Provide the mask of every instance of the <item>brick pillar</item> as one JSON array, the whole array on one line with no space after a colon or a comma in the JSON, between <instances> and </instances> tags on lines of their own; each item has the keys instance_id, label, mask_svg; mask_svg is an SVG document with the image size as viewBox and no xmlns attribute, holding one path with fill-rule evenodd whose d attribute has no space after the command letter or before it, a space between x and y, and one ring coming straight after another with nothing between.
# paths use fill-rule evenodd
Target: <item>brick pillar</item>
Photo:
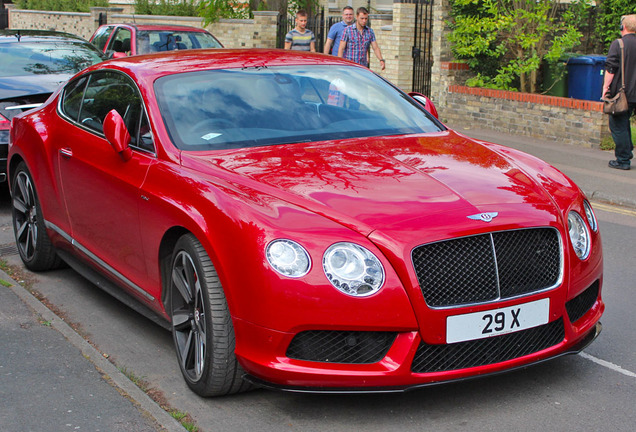
<instances>
[{"instance_id":1,"label":"brick pillar","mask_svg":"<svg viewBox=\"0 0 636 432\"><path fill-rule=\"evenodd\" d=\"M443 64L453 60L450 44L447 39L450 29L447 23L450 19L450 5L449 0L434 0L433 9L433 32L432 47L433 61L431 81L431 98L437 106L443 107L445 105L447 92L449 85L455 84L453 79L456 72L457 71L443 68Z\"/></svg>"},{"instance_id":2,"label":"brick pillar","mask_svg":"<svg viewBox=\"0 0 636 432\"><path fill-rule=\"evenodd\" d=\"M383 55L386 60L386 77L396 85L405 91L411 91L413 75L413 69L412 48L414 44L415 17L415 4L411 3L403 3L404 0L394 0L393 7L393 18L391 34L386 38L388 43L386 47L382 46Z\"/></svg>"},{"instance_id":3,"label":"brick pillar","mask_svg":"<svg viewBox=\"0 0 636 432\"><path fill-rule=\"evenodd\" d=\"M92 25L93 27L93 31L94 31L99 27L100 23L100 14L105 14L106 16L109 8L103 7L91 7L90 9ZM104 23L105 23L109 22L105 18Z\"/></svg>"},{"instance_id":4,"label":"brick pillar","mask_svg":"<svg viewBox=\"0 0 636 432\"><path fill-rule=\"evenodd\" d=\"M276 48L277 28L277 23L279 12L277 11L253 11L254 19L254 34L253 38L256 46L263 48Z\"/></svg>"}]
</instances>

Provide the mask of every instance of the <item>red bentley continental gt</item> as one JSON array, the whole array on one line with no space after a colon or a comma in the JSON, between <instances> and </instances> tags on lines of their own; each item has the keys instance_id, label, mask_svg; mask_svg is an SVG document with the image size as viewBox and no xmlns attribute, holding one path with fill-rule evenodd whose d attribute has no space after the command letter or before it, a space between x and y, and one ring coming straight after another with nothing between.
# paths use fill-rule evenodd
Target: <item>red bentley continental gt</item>
<instances>
[{"instance_id":1,"label":"red bentley continental gt","mask_svg":"<svg viewBox=\"0 0 636 432\"><path fill-rule=\"evenodd\" d=\"M418 101L365 68L335 57L278 50L191 50L110 60L78 73L38 109L13 117L9 161L15 234L20 254L27 268L40 271L55 267L62 261L172 330L178 362L188 386L202 396L225 395L260 386L301 392L397 391L510 370L581 350L598 335L604 306L601 297L603 275L601 237L592 207L580 189L558 170L531 156L503 146L472 140L445 127Z\"/></svg>"}]
</instances>

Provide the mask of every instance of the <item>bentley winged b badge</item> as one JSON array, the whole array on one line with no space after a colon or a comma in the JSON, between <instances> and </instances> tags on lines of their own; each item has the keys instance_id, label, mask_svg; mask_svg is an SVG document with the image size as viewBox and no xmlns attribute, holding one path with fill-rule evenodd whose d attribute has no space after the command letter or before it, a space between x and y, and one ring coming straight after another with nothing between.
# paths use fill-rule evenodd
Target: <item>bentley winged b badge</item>
<instances>
[{"instance_id":1,"label":"bentley winged b badge","mask_svg":"<svg viewBox=\"0 0 636 432\"><path fill-rule=\"evenodd\" d=\"M476 220L480 220L486 222L491 222L494 218L498 216L498 212L484 212L486 213L481 213L473 215L467 216L469 219Z\"/></svg>"}]
</instances>

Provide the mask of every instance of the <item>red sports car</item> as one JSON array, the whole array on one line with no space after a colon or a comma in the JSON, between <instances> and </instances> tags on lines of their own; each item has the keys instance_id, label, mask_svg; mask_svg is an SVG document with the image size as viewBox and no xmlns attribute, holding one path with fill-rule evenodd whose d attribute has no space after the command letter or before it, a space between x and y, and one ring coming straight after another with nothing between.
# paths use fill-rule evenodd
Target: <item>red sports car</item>
<instances>
[{"instance_id":1,"label":"red sports car","mask_svg":"<svg viewBox=\"0 0 636 432\"><path fill-rule=\"evenodd\" d=\"M145 54L164 51L206 48L223 48L222 44L210 33L204 29L195 27L177 25L157 24L143 24L125 23L123 24L108 24L100 26L91 37L89 41L107 56L118 58L133 55Z\"/></svg>"},{"instance_id":2,"label":"red sports car","mask_svg":"<svg viewBox=\"0 0 636 432\"><path fill-rule=\"evenodd\" d=\"M503 146L472 140L445 127L417 101L364 67L331 56L275 50L196 50L132 57L103 62L77 74L41 107L13 118L9 164L17 247L26 266L34 270L48 270L63 260L103 287L166 325L173 333L179 365L189 386L202 396L232 394L255 385L300 391L394 391L506 371L584 349L600 332L602 272L602 246L594 211L580 189L559 171L534 157Z\"/></svg>"}]
</instances>

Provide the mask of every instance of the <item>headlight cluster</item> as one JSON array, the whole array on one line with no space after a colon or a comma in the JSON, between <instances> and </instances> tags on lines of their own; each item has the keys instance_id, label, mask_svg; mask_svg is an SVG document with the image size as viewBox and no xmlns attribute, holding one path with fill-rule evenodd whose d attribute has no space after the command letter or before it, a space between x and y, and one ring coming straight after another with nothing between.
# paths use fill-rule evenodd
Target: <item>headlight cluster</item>
<instances>
[{"instance_id":1,"label":"headlight cluster","mask_svg":"<svg viewBox=\"0 0 636 432\"><path fill-rule=\"evenodd\" d=\"M303 247L294 241L284 239L280 239L272 242L267 246L266 253L267 260L276 271L285 276L294 278L301 277L308 273L311 266L311 261L308 253Z\"/></svg>"},{"instance_id":2,"label":"headlight cluster","mask_svg":"<svg viewBox=\"0 0 636 432\"><path fill-rule=\"evenodd\" d=\"M371 251L357 244L346 242L340 242L330 246L323 255L323 269L327 278L333 286L345 294L358 297L363 297L371 295L379 291L383 285L385 278L384 268L379 260ZM308 273L311 263L308 252L299 244L293 241L279 239L271 242L266 249L266 257L271 266L282 275L289 277L301 277Z\"/></svg>"},{"instance_id":3,"label":"headlight cluster","mask_svg":"<svg viewBox=\"0 0 636 432\"><path fill-rule=\"evenodd\" d=\"M598 226L596 218L592 208L590 204L586 199L584 202L584 208L586 217L588 221L589 225L592 230L592 231L597 232L598 228Z\"/></svg>"},{"instance_id":4,"label":"headlight cluster","mask_svg":"<svg viewBox=\"0 0 636 432\"><path fill-rule=\"evenodd\" d=\"M599 231L596 217L591 206L586 199L583 204L587 225L581 215L575 211L570 211L568 215L568 226L569 236L573 247L576 254L579 259L583 260L588 257L591 247L590 229L595 232Z\"/></svg>"}]
</instances>

